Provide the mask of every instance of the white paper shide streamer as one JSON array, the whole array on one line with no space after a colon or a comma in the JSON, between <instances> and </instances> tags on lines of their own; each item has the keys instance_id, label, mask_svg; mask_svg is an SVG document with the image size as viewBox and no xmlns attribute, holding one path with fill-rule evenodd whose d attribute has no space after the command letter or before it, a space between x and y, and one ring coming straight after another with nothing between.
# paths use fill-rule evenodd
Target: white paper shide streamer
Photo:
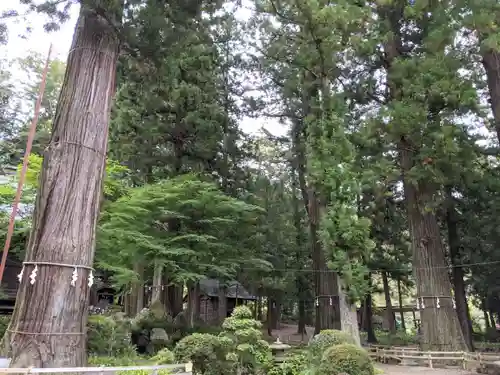
<instances>
[{"instance_id":1,"label":"white paper shide streamer","mask_svg":"<svg viewBox=\"0 0 500 375\"><path fill-rule=\"evenodd\" d=\"M17 276L19 283L21 283L25 268L24 265L23 266L20 272Z\"/></svg>"},{"instance_id":2,"label":"white paper shide streamer","mask_svg":"<svg viewBox=\"0 0 500 375\"><path fill-rule=\"evenodd\" d=\"M91 287L94 283L94 277L93 272L91 269L88 277L88 286Z\"/></svg>"},{"instance_id":3,"label":"white paper shide streamer","mask_svg":"<svg viewBox=\"0 0 500 375\"><path fill-rule=\"evenodd\" d=\"M38 267L36 264L33 270L30 275L30 283L32 286L36 282L36 278L38 271Z\"/></svg>"},{"instance_id":4,"label":"white paper shide streamer","mask_svg":"<svg viewBox=\"0 0 500 375\"><path fill-rule=\"evenodd\" d=\"M72 287L76 286L76 282L78 279L78 274L77 267L74 267L74 269L72 275L71 283L70 283Z\"/></svg>"}]
</instances>

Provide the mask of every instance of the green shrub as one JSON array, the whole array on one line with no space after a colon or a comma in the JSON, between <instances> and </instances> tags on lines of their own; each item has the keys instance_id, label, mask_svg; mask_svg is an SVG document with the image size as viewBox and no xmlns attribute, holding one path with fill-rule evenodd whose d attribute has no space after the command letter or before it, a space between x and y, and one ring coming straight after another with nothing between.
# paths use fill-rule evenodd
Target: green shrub
<instances>
[{"instance_id":1,"label":"green shrub","mask_svg":"<svg viewBox=\"0 0 500 375\"><path fill-rule=\"evenodd\" d=\"M174 349L175 360L179 363L185 363L189 361L193 362L193 370L194 374L213 375L236 373L242 375L251 375L263 373L272 362L272 354L268 343L262 339L261 323L253 319L251 311L246 306L239 306L234 311L231 317L225 319L222 332L218 335L195 333L180 340Z\"/></svg>"},{"instance_id":2,"label":"green shrub","mask_svg":"<svg viewBox=\"0 0 500 375\"><path fill-rule=\"evenodd\" d=\"M358 375L375 375L375 370L368 353L364 349L352 344L341 344L332 346L324 352L319 366L318 373L324 375L337 375L341 374Z\"/></svg>"},{"instance_id":3,"label":"green shrub","mask_svg":"<svg viewBox=\"0 0 500 375\"><path fill-rule=\"evenodd\" d=\"M167 348L164 348L157 352L157 353L152 359L152 360L155 364L162 365L171 364L175 363L175 358L174 353Z\"/></svg>"},{"instance_id":4,"label":"green shrub","mask_svg":"<svg viewBox=\"0 0 500 375\"><path fill-rule=\"evenodd\" d=\"M138 356L123 356L119 357L109 356L99 356L91 355L88 360L89 366L96 367L98 366L113 367L129 366L138 365L142 364L141 361L145 361Z\"/></svg>"},{"instance_id":5,"label":"green shrub","mask_svg":"<svg viewBox=\"0 0 500 375\"><path fill-rule=\"evenodd\" d=\"M0 315L0 337L3 337L7 329L11 319L11 317L7 315Z\"/></svg>"},{"instance_id":6,"label":"green shrub","mask_svg":"<svg viewBox=\"0 0 500 375\"><path fill-rule=\"evenodd\" d=\"M413 344L418 344L418 335L415 333L413 334L402 331L395 332L397 333L392 335L389 331L376 330L375 333L377 340L380 345L397 346L405 346Z\"/></svg>"},{"instance_id":7,"label":"green shrub","mask_svg":"<svg viewBox=\"0 0 500 375\"><path fill-rule=\"evenodd\" d=\"M113 367L136 366L153 366L157 364L147 360L136 355L136 356L109 357L105 356L90 356L88 362L89 366L96 367ZM118 375L151 375L151 370L137 370L133 371L119 371L115 373ZM157 371L157 375L168 375L172 373L172 371L166 370L161 370Z\"/></svg>"},{"instance_id":8,"label":"green shrub","mask_svg":"<svg viewBox=\"0 0 500 375\"><path fill-rule=\"evenodd\" d=\"M228 363L225 359L232 342L222 337L208 334L195 333L180 340L174 349L174 355L176 363L182 363L193 362L193 372L197 374L210 375L217 375L227 373Z\"/></svg>"},{"instance_id":9,"label":"green shrub","mask_svg":"<svg viewBox=\"0 0 500 375\"><path fill-rule=\"evenodd\" d=\"M221 336L226 338L232 342L232 347L228 357L233 363L233 369L239 374L255 374L270 366L272 362L272 353L268 343L262 339L262 324L258 321L254 320L251 310L245 306L237 306L234 310L231 316L225 319L222 326L223 330Z\"/></svg>"},{"instance_id":10,"label":"green shrub","mask_svg":"<svg viewBox=\"0 0 500 375\"><path fill-rule=\"evenodd\" d=\"M319 360L322 356L325 351L330 347L334 345L345 344L356 344L354 338L348 333L343 331L337 330L332 330L323 330L312 338L308 345L308 350L310 354L312 360Z\"/></svg>"},{"instance_id":11,"label":"green shrub","mask_svg":"<svg viewBox=\"0 0 500 375\"><path fill-rule=\"evenodd\" d=\"M307 356L303 354L295 354L287 358L286 358L284 362L278 365L273 366L267 374L268 375L304 375L307 371L308 363Z\"/></svg>"},{"instance_id":12,"label":"green shrub","mask_svg":"<svg viewBox=\"0 0 500 375\"><path fill-rule=\"evenodd\" d=\"M94 315L89 317L88 323L87 340L87 349L90 354L96 356L118 357L135 354L135 349L132 345L130 339L130 323L125 319L115 316Z\"/></svg>"}]
</instances>

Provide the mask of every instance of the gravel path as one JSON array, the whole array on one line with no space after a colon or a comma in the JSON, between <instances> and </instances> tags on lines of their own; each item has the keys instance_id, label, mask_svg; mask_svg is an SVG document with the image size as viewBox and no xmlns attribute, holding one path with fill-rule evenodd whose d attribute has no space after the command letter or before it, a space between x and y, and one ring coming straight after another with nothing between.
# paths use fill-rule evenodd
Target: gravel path
<instances>
[{"instance_id":1,"label":"gravel path","mask_svg":"<svg viewBox=\"0 0 500 375\"><path fill-rule=\"evenodd\" d=\"M407 366L391 365L376 363L375 367L380 369L383 371L383 375L422 375L476 375L477 373L472 372L459 369L430 369L427 367L411 366Z\"/></svg>"}]
</instances>

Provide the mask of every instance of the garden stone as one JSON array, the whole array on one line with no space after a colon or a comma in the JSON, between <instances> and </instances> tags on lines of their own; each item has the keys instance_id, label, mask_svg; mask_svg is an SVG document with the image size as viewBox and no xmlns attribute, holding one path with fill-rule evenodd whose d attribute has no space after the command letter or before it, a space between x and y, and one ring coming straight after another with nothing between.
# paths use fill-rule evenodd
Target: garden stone
<instances>
[{"instance_id":1,"label":"garden stone","mask_svg":"<svg viewBox=\"0 0 500 375\"><path fill-rule=\"evenodd\" d=\"M169 339L169 337L165 329L161 328L153 328L151 331L151 341L157 343L162 342L167 343Z\"/></svg>"}]
</instances>

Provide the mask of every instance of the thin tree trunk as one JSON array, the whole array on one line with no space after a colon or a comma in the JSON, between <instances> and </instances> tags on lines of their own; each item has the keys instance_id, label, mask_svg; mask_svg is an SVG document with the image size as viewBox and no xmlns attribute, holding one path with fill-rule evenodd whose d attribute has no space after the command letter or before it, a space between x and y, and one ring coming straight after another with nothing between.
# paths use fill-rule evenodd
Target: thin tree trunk
<instances>
[{"instance_id":1,"label":"thin tree trunk","mask_svg":"<svg viewBox=\"0 0 500 375\"><path fill-rule=\"evenodd\" d=\"M448 232L448 239L450 251L450 257L452 265L452 275L454 290L454 294L456 302L456 309L459 321L460 321L463 334L469 351L473 351L472 322L466 296L463 268L456 265L461 264L460 249L460 242L457 225L457 219L450 188L447 188L448 204L446 219Z\"/></svg>"},{"instance_id":2,"label":"thin tree trunk","mask_svg":"<svg viewBox=\"0 0 500 375\"><path fill-rule=\"evenodd\" d=\"M489 310L489 318L491 327L496 329L496 324L494 316L494 311L490 309Z\"/></svg>"},{"instance_id":3,"label":"thin tree trunk","mask_svg":"<svg viewBox=\"0 0 500 375\"><path fill-rule=\"evenodd\" d=\"M89 290L88 284L89 268L93 266L95 243L95 233L101 198L110 109L114 92L114 84L119 45L119 40L114 27L95 11L82 4L75 32L53 125L51 141L44 158L33 219L33 225L25 257L26 265L19 291L10 330L19 332L7 336L4 341L10 347L11 367L72 367L85 366L87 361L85 334L87 321ZM29 276L38 261L46 263L36 266L38 273L34 285L30 284ZM56 264L75 265L78 277L75 287L70 284L74 268ZM108 17L114 21L118 20L115 9Z\"/></svg>"},{"instance_id":4,"label":"thin tree trunk","mask_svg":"<svg viewBox=\"0 0 500 375\"><path fill-rule=\"evenodd\" d=\"M394 334L396 333L396 328L394 310L393 312L392 304L389 287L387 272L382 272L382 276L384 293L386 308L385 313L388 321L389 327L390 332Z\"/></svg>"},{"instance_id":5,"label":"thin tree trunk","mask_svg":"<svg viewBox=\"0 0 500 375\"><path fill-rule=\"evenodd\" d=\"M273 323L272 315L273 305L273 300L272 298L268 296L267 299L267 315L266 319L267 331L268 335L272 337Z\"/></svg>"},{"instance_id":6,"label":"thin tree trunk","mask_svg":"<svg viewBox=\"0 0 500 375\"><path fill-rule=\"evenodd\" d=\"M139 314L144 308L144 296L145 292L144 287L144 267L141 262L137 262L134 266L134 270L138 275L139 279L138 282L134 283L132 287L132 295L134 299L134 314Z\"/></svg>"},{"instance_id":7,"label":"thin tree trunk","mask_svg":"<svg viewBox=\"0 0 500 375\"><path fill-rule=\"evenodd\" d=\"M398 294L398 300L400 311L401 325L404 332L406 332L406 326L404 313L403 304L403 296L402 291L401 280L398 276L397 282Z\"/></svg>"},{"instance_id":8,"label":"thin tree trunk","mask_svg":"<svg viewBox=\"0 0 500 375\"><path fill-rule=\"evenodd\" d=\"M200 285L197 281L196 283L191 283L188 292L188 327L193 328L200 319Z\"/></svg>"},{"instance_id":9,"label":"thin tree trunk","mask_svg":"<svg viewBox=\"0 0 500 375\"><path fill-rule=\"evenodd\" d=\"M293 191L292 195L293 199L294 223L296 234L296 250L295 259L299 265L300 264L304 255L304 251L302 251L305 245L301 214L299 207L299 200L298 196L300 193L300 188L297 173L299 163L297 155L295 155L295 159L292 168L292 179ZM306 334L306 317L305 300L307 292L307 281L306 281L303 273L299 271L296 276L295 282L297 290L298 308L298 334L302 335Z\"/></svg>"},{"instance_id":10,"label":"thin tree trunk","mask_svg":"<svg viewBox=\"0 0 500 375\"><path fill-rule=\"evenodd\" d=\"M481 308L483 312L483 316L485 321L485 325L486 329L487 329L491 328L490 319L487 308L486 300L482 298L481 303Z\"/></svg>"},{"instance_id":11,"label":"thin tree trunk","mask_svg":"<svg viewBox=\"0 0 500 375\"><path fill-rule=\"evenodd\" d=\"M368 276L369 288L369 293L366 294L365 299L363 305L364 308L362 312L363 314L363 319L364 329L367 333L367 339L368 343L377 343L377 339L375 333L373 325L373 303L371 287L372 283L371 272Z\"/></svg>"},{"instance_id":12,"label":"thin tree trunk","mask_svg":"<svg viewBox=\"0 0 500 375\"><path fill-rule=\"evenodd\" d=\"M161 291L163 280L163 265L157 260L155 260L154 269L153 279L152 290L151 304L152 304L157 301L161 301L162 295L162 289Z\"/></svg>"},{"instance_id":13,"label":"thin tree trunk","mask_svg":"<svg viewBox=\"0 0 500 375\"><path fill-rule=\"evenodd\" d=\"M220 285L219 283L218 296L218 318L219 324L222 324L225 319L226 319L227 315L227 298L226 291L227 289L225 285Z\"/></svg>"}]
</instances>

